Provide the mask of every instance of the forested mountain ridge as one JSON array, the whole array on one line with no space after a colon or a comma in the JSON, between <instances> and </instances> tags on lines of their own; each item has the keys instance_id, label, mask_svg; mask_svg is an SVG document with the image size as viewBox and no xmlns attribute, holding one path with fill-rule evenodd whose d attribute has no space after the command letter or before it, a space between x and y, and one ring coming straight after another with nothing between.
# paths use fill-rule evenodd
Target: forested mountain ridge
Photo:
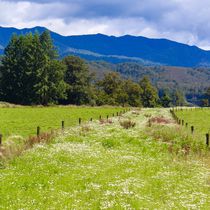
<instances>
[{"instance_id":1,"label":"forested mountain ridge","mask_svg":"<svg viewBox=\"0 0 210 210\"><path fill-rule=\"evenodd\" d=\"M88 60L102 60L113 63L130 62L137 62L146 65L153 65L182 66L186 67L205 66L210 66L210 51L206 51L199 48L195 46L191 46L172 41L165 39L151 39L144 37L138 36L133 36L127 35L119 37L112 36L108 36L101 34L90 35L68 36L63 36L57 33L51 32L51 36L54 41L54 43L58 50L61 57L68 55L77 55ZM2 55L4 48L8 43L12 35L12 34L16 33L17 35L21 34L25 34L30 32L35 33L36 30L40 33L47 29L40 27L36 27L28 29L24 29L8 28L0 27L0 52Z\"/></svg>"},{"instance_id":2,"label":"forested mountain ridge","mask_svg":"<svg viewBox=\"0 0 210 210\"><path fill-rule=\"evenodd\" d=\"M125 63L113 64L99 61L95 62L91 61L88 63L91 70L95 73L98 78L102 78L103 74L108 72L111 70L120 73L122 77L126 79L129 78L137 82L144 76L148 76L154 85L159 89L167 89L172 90L179 89L185 93L189 101L197 100L198 95L202 95L209 86L210 76L210 69L201 67L197 68L178 67L168 66L143 66L138 63Z\"/></svg>"}]
</instances>

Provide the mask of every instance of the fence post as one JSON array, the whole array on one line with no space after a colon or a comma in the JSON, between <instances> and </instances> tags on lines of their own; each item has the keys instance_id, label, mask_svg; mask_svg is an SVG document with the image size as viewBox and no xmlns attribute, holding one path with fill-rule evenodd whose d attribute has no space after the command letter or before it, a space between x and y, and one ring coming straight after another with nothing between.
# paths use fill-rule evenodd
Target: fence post
<instances>
[{"instance_id":1,"label":"fence post","mask_svg":"<svg viewBox=\"0 0 210 210\"><path fill-rule=\"evenodd\" d=\"M194 126L191 126L191 132L193 135L194 131Z\"/></svg>"},{"instance_id":2,"label":"fence post","mask_svg":"<svg viewBox=\"0 0 210 210\"><path fill-rule=\"evenodd\" d=\"M79 125L81 125L81 118L79 118Z\"/></svg>"},{"instance_id":3,"label":"fence post","mask_svg":"<svg viewBox=\"0 0 210 210\"><path fill-rule=\"evenodd\" d=\"M209 133L207 133L206 136L206 145L209 146Z\"/></svg>"},{"instance_id":4,"label":"fence post","mask_svg":"<svg viewBox=\"0 0 210 210\"><path fill-rule=\"evenodd\" d=\"M152 126L151 119L149 119L148 124L149 128L150 127Z\"/></svg>"},{"instance_id":5,"label":"fence post","mask_svg":"<svg viewBox=\"0 0 210 210\"><path fill-rule=\"evenodd\" d=\"M64 130L64 121L62 121L61 125L62 123L62 130Z\"/></svg>"},{"instance_id":6,"label":"fence post","mask_svg":"<svg viewBox=\"0 0 210 210\"><path fill-rule=\"evenodd\" d=\"M0 147L2 144L2 134L0 134Z\"/></svg>"},{"instance_id":7,"label":"fence post","mask_svg":"<svg viewBox=\"0 0 210 210\"><path fill-rule=\"evenodd\" d=\"M37 137L39 137L40 133L40 127L38 125L37 130Z\"/></svg>"},{"instance_id":8,"label":"fence post","mask_svg":"<svg viewBox=\"0 0 210 210\"><path fill-rule=\"evenodd\" d=\"M107 121L109 119L109 115L107 115Z\"/></svg>"}]
</instances>

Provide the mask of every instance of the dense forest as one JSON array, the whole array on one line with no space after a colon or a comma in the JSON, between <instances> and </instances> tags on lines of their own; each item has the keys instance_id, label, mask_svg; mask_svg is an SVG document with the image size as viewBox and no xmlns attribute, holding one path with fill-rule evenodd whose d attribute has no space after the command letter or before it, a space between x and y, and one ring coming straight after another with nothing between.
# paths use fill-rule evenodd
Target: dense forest
<instances>
[{"instance_id":1,"label":"dense forest","mask_svg":"<svg viewBox=\"0 0 210 210\"><path fill-rule=\"evenodd\" d=\"M1 59L0 74L1 72L0 85L0 93L1 101L6 101L12 103L28 105L72 104L81 105L85 104L90 105L111 105L134 106L152 107L161 106L165 107L186 105L186 100L184 94L179 89L167 87L157 89L153 81L143 74L138 77L139 81L134 81L128 77L121 77L120 73L122 73L119 66L115 73L111 70L106 72L99 78L96 76L88 63L78 57L72 56L64 57L62 60L58 59L58 54L48 31L44 31L41 35L37 33L33 34L32 33L18 36L14 34L5 50L4 55ZM204 105L208 106L210 99L210 90L207 90L205 96L202 100ZM126 74L136 74L135 71L130 72L128 70ZM158 66L156 71L163 71Z\"/></svg>"}]
</instances>

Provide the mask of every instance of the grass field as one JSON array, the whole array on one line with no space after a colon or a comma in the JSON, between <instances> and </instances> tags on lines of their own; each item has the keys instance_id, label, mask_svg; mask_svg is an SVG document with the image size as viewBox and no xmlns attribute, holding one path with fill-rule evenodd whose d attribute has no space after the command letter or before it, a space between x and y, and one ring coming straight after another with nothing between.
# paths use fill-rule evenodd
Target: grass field
<instances>
[{"instance_id":1,"label":"grass field","mask_svg":"<svg viewBox=\"0 0 210 210\"><path fill-rule=\"evenodd\" d=\"M98 119L101 114L102 117L106 117L106 115L110 115L115 114L123 108L100 107L99 108L81 107L51 107L45 108L39 107L41 108L35 107L36 108L28 107L18 107L14 108L0 108L0 133L3 134L4 140L10 136L19 135L24 137L28 137L30 135L35 135L37 126L41 126L41 131L47 131L51 129L61 128L61 121L64 120L66 127L78 124L78 118L82 118L82 122L88 120L91 118Z\"/></svg>"},{"instance_id":2,"label":"grass field","mask_svg":"<svg viewBox=\"0 0 210 210\"><path fill-rule=\"evenodd\" d=\"M49 144L38 144L32 149L27 151L21 156L14 159L3 167L0 172L0 209L31 209L105 209L210 209L210 187L209 170L200 157L195 154L190 152L187 156L183 150L184 146L182 136L177 132L183 132L173 123L168 109L146 109L140 111L127 113L121 118L114 118L112 123L100 123L96 121L88 123L82 126L76 126L66 130L64 134L56 138ZM152 127L147 127L147 123L150 116L155 117L159 117L170 120L168 124L153 124ZM128 130L123 128L118 121L123 122L127 120L131 120L136 123L135 127ZM174 152L171 151L173 142L177 142L174 146Z\"/></svg>"},{"instance_id":3,"label":"grass field","mask_svg":"<svg viewBox=\"0 0 210 210\"><path fill-rule=\"evenodd\" d=\"M204 136L206 133L210 133L210 109L204 108L202 109L185 109L182 111L177 111L176 114L179 118L184 120L184 121L188 123L189 126L194 126L195 132L200 134ZM190 129L189 127L188 129Z\"/></svg>"}]
</instances>

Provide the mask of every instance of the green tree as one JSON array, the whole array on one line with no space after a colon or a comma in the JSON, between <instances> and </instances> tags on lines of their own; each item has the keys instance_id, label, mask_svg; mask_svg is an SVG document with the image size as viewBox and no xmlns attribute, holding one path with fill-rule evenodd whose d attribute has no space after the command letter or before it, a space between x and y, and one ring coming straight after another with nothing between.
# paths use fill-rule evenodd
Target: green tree
<instances>
[{"instance_id":1,"label":"green tree","mask_svg":"<svg viewBox=\"0 0 210 210\"><path fill-rule=\"evenodd\" d=\"M123 106L127 105L134 106L140 106L141 104L141 99L140 94L141 96L142 91L140 87L137 83L133 82L130 80L123 80L118 73L112 72L105 74L103 79L97 82L97 87L98 91L97 93L99 104L97 101L97 104L121 105Z\"/></svg>"},{"instance_id":2,"label":"green tree","mask_svg":"<svg viewBox=\"0 0 210 210\"><path fill-rule=\"evenodd\" d=\"M1 75L1 91L3 100L14 103L23 104L43 104L45 105L49 102L55 102L54 99L59 95L60 97L64 96L65 89L60 90L60 85L63 84L64 70L64 66L53 61L49 54L43 46L43 43L41 43L39 34L37 32L33 35L30 33L24 36L22 34L21 36L13 35L8 45L5 50L5 54L2 59ZM58 75L59 82L54 78L52 70ZM56 86L60 92L55 91ZM54 92L49 89L54 87ZM57 96L55 98L55 92Z\"/></svg>"},{"instance_id":3,"label":"green tree","mask_svg":"<svg viewBox=\"0 0 210 210\"><path fill-rule=\"evenodd\" d=\"M34 102L36 95L33 88L36 83L36 74L38 69L42 68L45 63L45 59L43 55L41 46L37 40L37 33L33 36L32 34L28 34L24 36L22 35L18 37L14 35L5 50L5 55L2 60L3 67L1 69L1 75L2 73L1 82L1 88L4 95L3 96L6 101L16 103L25 104L29 104Z\"/></svg>"},{"instance_id":4,"label":"green tree","mask_svg":"<svg viewBox=\"0 0 210 210\"><path fill-rule=\"evenodd\" d=\"M163 90L163 92L160 98L160 102L163 107L170 107L171 105L172 99L170 95L169 91L165 90Z\"/></svg>"},{"instance_id":5,"label":"green tree","mask_svg":"<svg viewBox=\"0 0 210 210\"><path fill-rule=\"evenodd\" d=\"M143 77L143 78L139 83L142 90L141 97L142 105L145 107L153 107L157 106L158 98L159 98L157 93L157 89L153 86L152 85L148 77Z\"/></svg>"},{"instance_id":6,"label":"green tree","mask_svg":"<svg viewBox=\"0 0 210 210\"><path fill-rule=\"evenodd\" d=\"M65 81L68 85L67 96L67 102L73 104L81 105L82 104L86 104L90 103L93 96L92 95L92 91L91 84L92 76L89 71L88 67L84 61L78 57L73 56L69 56L64 58L63 63L67 66L67 70L65 76Z\"/></svg>"},{"instance_id":7,"label":"green tree","mask_svg":"<svg viewBox=\"0 0 210 210\"><path fill-rule=\"evenodd\" d=\"M121 88L122 82L122 81L118 73L112 72L105 74L103 79L98 82L98 86L107 94L109 95L113 95L117 90L117 89Z\"/></svg>"},{"instance_id":8,"label":"green tree","mask_svg":"<svg viewBox=\"0 0 210 210\"><path fill-rule=\"evenodd\" d=\"M141 87L136 83L130 80L125 80L124 85L123 83L124 88L124 92L126 93L128 98L127 99L127 104L134 107L138 107L142 105L141 97L142 91Z\"/></svg>"},{"instance_id":9,"label":"green tree","mask_svg":"<svg viewBox=\"0 0 210 210\"><path fill-rule=\"evenodd\" d=\"M204 107L208 107L209 105L209 100L207 99L202 99L201 101L201 105Z\"/></svg>"},{"instance_id":10,"label":"green tree","mask_svg":"<svg viewBox=\"0 0 210 210\"><path fill-rule=\"evenodd\" d=\"M57 50L54 45L49 31L47 30L43 32L40 36L40 41L46 57L51 60L58 58L58 54Z\"/></svg>"},{"instance_id":11,"label":"green tree","mask_svg":"<svg viewBox=\"0 0 210 210\"><path fill-rule=\"evenodd\" d=\"M208 101L208 107L210 104L210 87L208 88L207 89L205 95L205 96Z\"/></svg>"},{"instance_id":12,"label":"green tree","mask_svg":"<svg viewBox=\"0 0 210 210\"><path fill-rule=\"evenodd\" d=\"M97 93L98 97L98 101L104 101L104 104L114 105L118 105L120 104L122 105L126 103L127 97L126 93L122 91L123 86L123 82L118 73L112 72L105 74L103 79L97 82L97 87L98 91ZM102 98L99 97L104 97Z\"/></svg>"},{"instance_id":13,"label":"green tree","mask_svg":"<svg viewBox=\"0 0 210 210\"><path fill-rule=\"evenodd\" d=\"M174 106L184 106L186 104L186 100L184 95L180 90L176 90L172 95L172 101Z\"/></svg>"},{"instance_id":14,"label":"green tree","mask_svg":"<svg viewBox=\"0 0 210 210\"><path fill-rule=\"evenodd\" d=\"M57 60L52 60L48 62L48 63L45 67L40 73L39 71L39 78L41 78L37 82L35 86L38 102L39 102L44 105L46 105L50 103L56 103L61 99L65 99L66 97L67 84L64 82L64 78L66 70L66 67L61 61Z\"/></svg>"}]
</instances>

